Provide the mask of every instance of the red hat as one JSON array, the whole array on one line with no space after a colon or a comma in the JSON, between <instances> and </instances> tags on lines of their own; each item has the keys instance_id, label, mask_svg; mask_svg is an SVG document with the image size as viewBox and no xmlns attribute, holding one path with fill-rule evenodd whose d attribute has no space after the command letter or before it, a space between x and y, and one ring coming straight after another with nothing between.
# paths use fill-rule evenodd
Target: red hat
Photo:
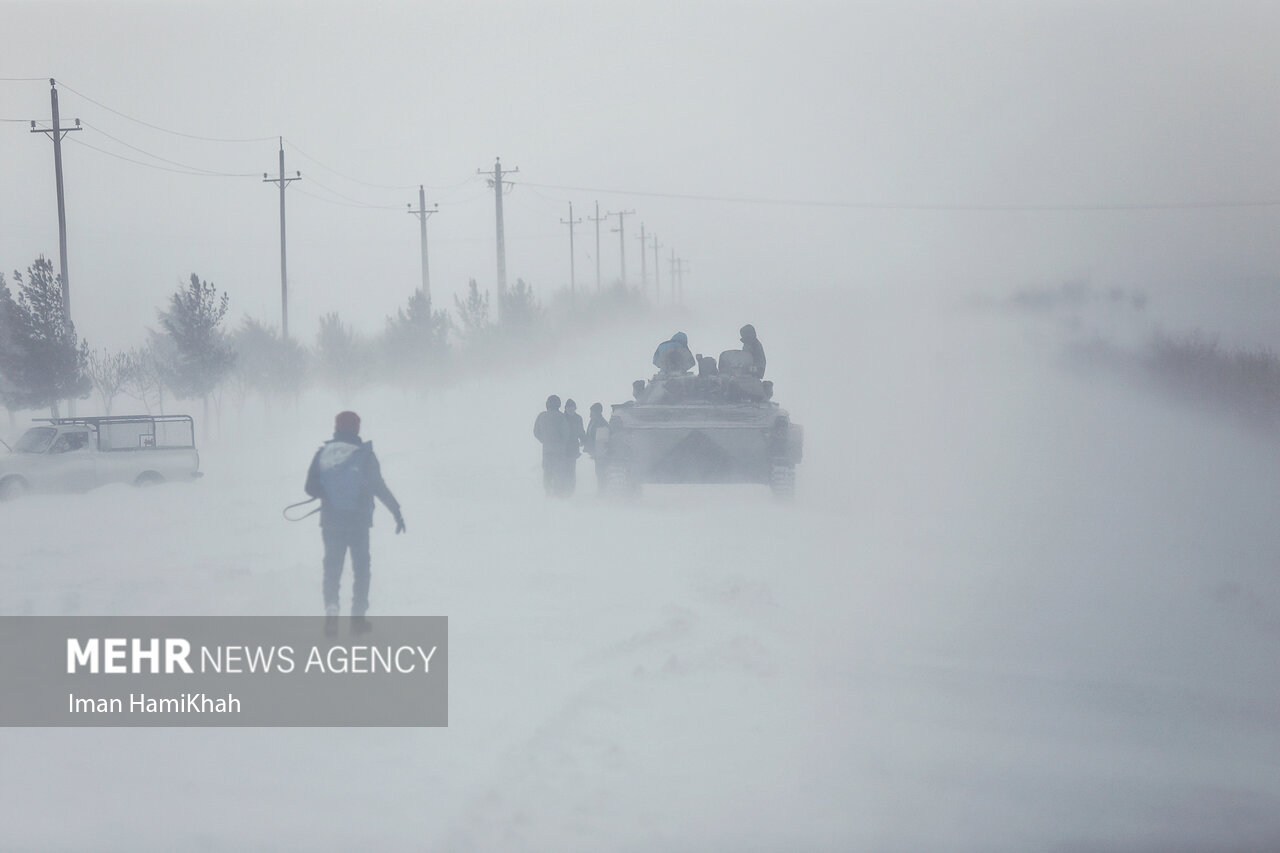
<instances>
[{"instance_id":1,"label":"red hat","mask_svg":"<svg viewBox=\"0 0 1280 853\"><path fill-rule=\"evenodd\" d=\"M343 411L336 415L335 420L335 431L359 434L361 419L354 411Z\"/></svg>"}]
</instances>

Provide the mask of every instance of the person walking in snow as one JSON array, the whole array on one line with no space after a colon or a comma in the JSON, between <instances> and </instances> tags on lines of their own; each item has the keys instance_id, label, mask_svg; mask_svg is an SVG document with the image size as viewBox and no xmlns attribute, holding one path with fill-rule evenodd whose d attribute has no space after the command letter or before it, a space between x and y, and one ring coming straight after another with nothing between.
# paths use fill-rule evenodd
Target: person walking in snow
<instances>
[{"instance_id":1,"label":"person walking in snow","mask_svg":"<svg viewBox=\"0 0 1280 853\"><path fill-rule=\"evenodd\" d=\"M321 500L320 521L324 547L323 570L323 589L327 633L336 633L341 577L347 551L351 554L353 585L351 608L353 633L364 633L371 629L367 614L371 571L369 532L372 526L375 496L391 513L396 523L395 534L403 533L406 529L400 505L385 483L371 442L362 441L359 435L361 419L351 410L336 415L333 437L318 449L311 462L304 488L307 494Z\"/></svg>"},{"instance_id":2,"label":"person walking in snow","mask_svg":"<svg viewBox=\"0 0 1280 853\"><path fill-rule=\"evenodd\" d=\"M542 444L542 457L544 488L548 496L565 496L565 471L570 439L570 425L564 414L560 411L561 399L553 394L546 399L546 409L536 417L533 431L534 437Z\"/></svg>"}]
</instances>

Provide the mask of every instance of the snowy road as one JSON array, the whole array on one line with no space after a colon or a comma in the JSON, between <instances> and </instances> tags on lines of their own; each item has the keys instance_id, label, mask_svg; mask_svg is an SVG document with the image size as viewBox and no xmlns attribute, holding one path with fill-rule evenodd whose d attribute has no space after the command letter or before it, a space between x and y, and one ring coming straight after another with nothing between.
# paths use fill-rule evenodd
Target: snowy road
<instances>
[{"instance_id":1,"label":"snowy road","mask_svg":"<svg viewBox=\"0 0 1280 853\"><path fill-rule=\"evenodd\" d=\"M807 430L797 503L780 507L759 487L650 487L635 506L597 503L589 461L580 463L578 495L566 503L544 500L531 422L550 392L588 404L623 400L672 320L566 343L553 360L418 395L373 390L353 401L405 512L409 533L395 538L381 509L374 532L373 614L446 614L450 620L450 726L446 729L2 730L0 850L982 850L1273 850L1280 846L1280 554L1277 446L1220 419L1175 408L1144 392L1059 370L1053 349L1010 317L940 308L937 300L856 299L856 310L684 320L695 351L730 348L743 321L760 329L779 400ZM305 614L318 610L320 540L312 525L283 523L279 508L299 498L306 464L340 403L317 393L266 418L254 402L203 450L204 481L145 490L112 488L3 506L0 614Z\"/></svg>"}]
</instances>

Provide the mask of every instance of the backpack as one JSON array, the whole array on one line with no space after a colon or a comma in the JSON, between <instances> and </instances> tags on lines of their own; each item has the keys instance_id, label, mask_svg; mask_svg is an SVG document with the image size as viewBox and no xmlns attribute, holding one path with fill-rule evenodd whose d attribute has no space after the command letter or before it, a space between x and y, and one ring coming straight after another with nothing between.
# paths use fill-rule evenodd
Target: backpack
<instances>
[{"instance_id":1,"label":"backpack","mask_svg":"<svg viewBox=\"0 0 1280 853\"><path fill-rule=\"evenodd\" d=\"M325 509L329 512L353 514L366 510L371 497L367 489L365 469L362 463L365 445L357 445L341 441L332 441L326 443L320 450L318 463L319 477L323 491L322 498Z\"/></svg>"}]
</instances>

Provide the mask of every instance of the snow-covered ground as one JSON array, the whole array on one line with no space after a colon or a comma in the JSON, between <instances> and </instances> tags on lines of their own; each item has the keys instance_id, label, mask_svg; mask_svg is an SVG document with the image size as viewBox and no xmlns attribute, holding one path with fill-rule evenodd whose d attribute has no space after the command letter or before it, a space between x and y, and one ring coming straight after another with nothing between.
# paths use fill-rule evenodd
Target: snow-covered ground
<instances>
[{"instance_id":1,"label":"snow-covered ground","mask_svg":"<svg viewBox=\"0 0 1280 853\"><path fill-rule=\"evenodd\" d=\"M297 409L229 411L201 454L206 477L197 484L33 498L1 508L0 614L310 614L320 609L320 536L312 523L286 524L279 509L300 498L306 464L341 406L357 408L405 512L409 533L398 538L381 508L374 532L373 614L446 614L450 621L450 727L439 729L37 729L0 731L0 850L373 850L528 851L1031 850L1280 850L1280 485L1277 442L1131 387L1061 369L1049 321L963 306L963 300L853 292L755 312L709 310L565 342L556 355L420 395L373 389L348 402L311 392ZM565 503L544 499L532 422L548 393L607 405L627 398L657 342L682 327L700 353L731 348L744 321L760 329L779 400L807 430L796 504L780 506L758 487L651 487L631 506L597 502L589 460L580 463L578 495Z\"/></svg>"}]
</instances>

